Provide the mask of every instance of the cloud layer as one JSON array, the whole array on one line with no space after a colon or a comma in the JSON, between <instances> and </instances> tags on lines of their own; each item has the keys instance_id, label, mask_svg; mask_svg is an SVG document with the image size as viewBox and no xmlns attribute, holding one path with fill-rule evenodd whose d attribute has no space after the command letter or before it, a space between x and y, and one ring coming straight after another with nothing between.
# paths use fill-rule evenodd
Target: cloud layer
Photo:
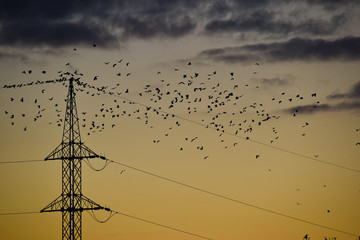
<instances>
[{"instance_id":1,"label":"cloud layer","mask_svg":"<svg viewBox=\"0 0 360 240\"><path fill-rule=\"evenodd\" d=\"M360 60L360 37L354 37L351 36L334 40L294 38L284 42L276 42L261 44L253 44L236 47L221 48L206 50L200 53L198 57L200 58L231 63L247 63L257 61L275 62L290 61L314 61L319 60L323 61L340 60L344 61L355 60Z\"/></svg>"},{"instance_id":2,"label":"cloud layer","mask_svg":"<svg viewBox=\"0 0 360 240\"><path fill-rule=\"evenodd\" d=\"M360 111L360 102L340 102L342 103L334 104L330 104L310 105L303 105L290 108L284 110L282 111L288 113L292 114L296 112L300 114L311 114L321 112L331 112L340 111L353 110Z\"/></svg>"},{"instance_id":3,"label":"cloud layer","mask_svg":"<svg viewBox=\"0 0 360 240\"><path fill-rule=\"evenodd\" d=\"M11 0L5 0L0 3L0 46L28 47L27 48L46 46L51 47L57 47L90 44L94 42L103 47L112 47L132 39L173 38L179 38L193 34L208 36L217 35L237 37L237 35L250 33L256 35L258 39L275 38L295 38L303 39L307 37L337 36L341 30L358 24L355 9L359 9L360 3L355 1L326 1L315 0L301 1L294 1L290 4L284 0L258 0L254 1L246 0L209 1L205 0L194 1L186 0L181 1L155 0L151 1L145 0L104 0L100 1L92 0L56 0L52 1L38 0L29 1ZM357 35L356 31L351 35ZM234 57L228 55L229 59ZM236 57L241 59L241 55ZM316 9L315 13L312 9Z\"/></svg>"},{"instance_id":4,"label":"cloud layer","mask_svg":"<svg viewBox=\"0 0 360 240\"><path fill-rule=\"evenodd\" d=\"M328 99L360 99L360 81L359 81L352 86L348 92L342 93L334 93L328 96Z\"/></svg>"}]
</instances>

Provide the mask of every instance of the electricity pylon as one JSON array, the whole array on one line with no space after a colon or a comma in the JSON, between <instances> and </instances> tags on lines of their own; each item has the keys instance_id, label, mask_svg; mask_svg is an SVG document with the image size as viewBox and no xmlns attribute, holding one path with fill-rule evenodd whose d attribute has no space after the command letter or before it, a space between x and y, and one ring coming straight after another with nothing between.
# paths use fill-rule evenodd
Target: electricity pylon
<instances>
[{"instance_id":1,"label":"electricity pylon","mask_svg":"<svg viewBox=\"0 0 360 240\"><path fill-rule=\"evenodd\" d=\"M109 211L111 210L103 207L86 197L82 193L82 160L88 158L100 158L105 160L105 158L100 156L84 145L81 141L80 130L75 97L74 84L75 79L71 77L69 80L68 93L66 101L66 108L63 131L62 140L59 146L48 155L44 160L62 160L62 194L40 211L43 212L62 212L62 240L82 240L82 212L85 210L98 210L103 209Z\"/></svg>"}]
</instances>

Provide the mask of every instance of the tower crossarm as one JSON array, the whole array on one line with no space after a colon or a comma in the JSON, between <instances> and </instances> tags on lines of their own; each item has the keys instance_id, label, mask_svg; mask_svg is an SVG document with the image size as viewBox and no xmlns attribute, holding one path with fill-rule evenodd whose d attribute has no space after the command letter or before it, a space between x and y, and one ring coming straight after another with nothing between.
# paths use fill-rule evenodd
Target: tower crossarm
<instances>
[{"instance_id":1,"label":"tower crossarm","mask_svg":"<svg viewBox=\"0 0 360 240\"><path fill-rule=\"evenodd\" d=\"M65 212L63 211L72 212L76 212L81 211L79 212L90 210L104 210L109 211L109 209L104 207L93 201L83 195L79 198L81 202L81 206L77 208L73 208L69 207L65 208L63 205L63 198L69 197L71 196L65 196L61 195L58 197L48 205L39 212L46 212Z\"/></svg>"},{"instance_id":2,"label":"tower crossarm","mask_svg":"<svg viewBox=\"0 0 360 240\"><path fill-rule=\"evenodd\" d=\"M81 142L77 143L66 143L62 142L59 146L54 149L45 159L46 160L57 160L74 159L95 158L103 158L97 154ZM69 151L69 145L73 145L76 150L77 148L77 154L74 156L70 156Z\"/></svg>"}]
</instances>

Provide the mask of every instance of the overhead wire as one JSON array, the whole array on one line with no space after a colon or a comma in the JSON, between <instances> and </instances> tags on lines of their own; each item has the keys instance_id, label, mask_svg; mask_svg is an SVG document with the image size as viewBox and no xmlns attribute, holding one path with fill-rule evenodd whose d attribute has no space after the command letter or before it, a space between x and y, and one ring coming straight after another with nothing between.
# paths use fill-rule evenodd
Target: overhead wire
<instances>
[{"instance_id":1,"label":"overhead wire","mask_svg":"<svg viewBox=\"0 0 360 240\"><path fill-rule=\"evenodd\" d=\"M114 211L117 214L132 218L138 220L155 225L165 228L175 231L183 233L200 238L209 240L213 240L214 239L210 238L200 235L196 234L186 231L176 228L165 225L158 223L134 216L125 213Z\"/></svg>"},{"instance_id":2,"label":"overhead wire","mask_svg":"<svg viewBox=\"0 0 360 240\"><path fill-rule=\"evenodd\" d=\"M124 216L138 220L144 222L148 223L165 228L178 232L193 236L200 238L210 240L214 240L211 238L207 237L177 228L162 224L149 220L147 220L143 218L138 217L128 214L116 211L110 210L109 209L110 214L108 218L104 221L102 221L96 218L95 214L91 211L89 213L96 221L102 223L106 222L112 217L116 214ZM37 214L42 213L40 212L13 212L11 213L0 213L0 216L13 215L35 214Z\"/></svg>"},{"instance_id":3,"label":"overhead wire","mask_svg":"<svg viewBox=\"0 0 360 240\"><path fill-rule=\"evenodd\" d=\"M201 192L217 197L233 202L256 209L287 218L305 223L323 228L345 234L358 237L358 235L353 233L348 232L331 227L316 223L306 220L295 217L262 207L257 206L253 204L245 202L232 198L207 190L197 187L175 180L145 170L135 167L131 166L128 164L123 163L114 160L106 159L107 163L106 166L111 163L114 163L128 168L160 179L195 190ZM39 213L37 212L21 212L19 213L0 213L0 215L9 215L26 214ZM39 161L46 161L42 160L30 160L28 161L2 162L0 163L21 163ZM112 216L111 214L104 222L96 218L95 214L90 214L95 220L101 223L108 221ZM146 223L150 221L144 220ZM126 215L125 213L121 215Z\"/></svg>"},{"instance_id":4,"label":"overhead wire","mask_svg":"<svg viewBox=\"0 0 360 240\"><path fill-rule=\"evenodd\" d=\"M331 166L358 173L360 173L359 169L352 168L338 164L326 161L303 154L283 148L272 145L259 141L248 138L223 130L222 133L235 137L270 148L280 151L284 152L314 161ZM78 80L79 85L85 88L87 86L109 96L114 96L129 102L135 104L148 108L150 108L162 113L170 115L174 117L197 125L203 127L217 131L217 128L207 125L203 123L179 116L175 114L167 112L163 110L144 104L140 102L134 101L128 98L123 97L112 93L104 89L95 87L87 83L84 83ZM63 78L59 79L53 81L61 82L66 81L67 80ZM45 83L47 82L43 80L41 84ZM0 162L0 163L12 163L10 162ZM4 84L4 87L11 88ZM18 86L16 84L14 88ZM50 82L55 83L57 82ZM52 80L47 80L50 81Z\"/></svg>"},{"instance_id":5,"label":"overhead wire","mask_svg":"<svg viewBox=\"0 0 360 240\"><path fill-rule=\"evenodd\" d=\"M337 164L326 161L303 154L283 148L268 144L260 141L254 140L250 138L245 137L223 130L222 133L236 137L253 143L277 150L304 158L324 164L335 167L354 172L359 173L360 173L360 170ZM144 107L147 108L153 109L157 111L162 113L167 114L175 118L192 123L196 125L217 131L218 131L217 128L210 126L206 124L182 117L172 113L167 112L161 109L155 108L151 106L120 96L104 90L104 89L100 90L97 90L100 92L107 95L116 97L129 102L133 104L136 104ZM96 90L97 88L91 85L86 83L87 86L92 87ZM79 82L83 85L85 83Z\"/></svg>"},{"instance_id":6,"label":"overhead wire","mask_svg":"<svg viewBox=\"0 0 360 240\"><path fill-rule=\"evenodd\" d=\"M101 171L105 169L110 163L110 160L109 162L106 158L105 161L105 162L103 166L99 168L95 168L91 163L89 160L90 159L85 158L84 162L89 166L89 168L95 171Z\"/></svg>"},{"instance_id":7,"label":"overhead wire","mask_svg":"<svg viewBox=\"0 0 360 240\"><path fill-rule=\"evenodd\" d=\"M294 217L290 215L281 213L277 211L272 210L262 207L256 206L256 205L245 202L232 198L207 190L197 187L175 180L166 177L147 171L122 163L118 161L110 160L111 159L108 160L114 163L128 168L148 175L179 185L201 192L220 198L233 202L246 206L260 210L266 212L280 216L290 219L305 223L319 227L345 234L358 237L360 235L341 230L331 227L316 223L306 220L300 218Z\"/></svg>"},{"instance_id":8,"label":"overhead wire","mask_svg":"<svg viewBox=\"0 0 360 240\"><path fill-rule=\"evenodd\" d=\"M0 216L11 215L18 215L33 214L37 214L41 212L12 212L10 213L0 213Z\"/></svg>"},{"instance_id":9,"label":"overhead wire","mask_svg":"<svg viewBox=\"0 0 360 240\"><path fill-rule=\"evenodd\" d=\"M101 223L105 223L111 219L115 214L115 212L113 211L109 211L109 216L104 220L100 220L97 218L93 209L89 210L91 211L85 211L88 212L91 217L97 222Z\"/></svg>"},{"instance_id":10,"label":"overhead wire","mask_svg":"<svg viewBox=\"0 0 360 240\"><path fill-rule=\"evenodd\" d=\"M20 161L12 161L0 162L0 164L10 164L25 163L40 162L46 161L44 160L22 160Z\"/></svg>"},{"instance_id":11,"label":"overhead wire","mask_svg":"<svg viewBox=\"0 0 360 240\"><path fill-rule=\"evenodd\" d=\"M250 207L267 212L284 217L316 226L335 231L341 233L349 235L358 237L359 235L348 232L330 227L295 217L275 211L261 207L248 203L241 201L216 193L187 184L165 177L137 168L113 160L109 160L109 163L105 164L105 167L111 162L124 166L129 168L161 179L170 182L205 193L227 200ZM222 131L223 133L240 138L244 140L248 141L271 148L305 158L325 164L336 167L355 172L360 173L360 170L355 169L340 165L325 161L292 151L282 148L271 145L258 141L246 138L226 131ZM208 125L173 114L167 112L163 110L155 108L139 102L133 101L133 100L116 95L110 94L110 92L106 92L105 90L101 90L102 93L119 98L138 105L148 108L154 109L159 112L170 115L174 117L197 125L214 130L218 130L217 129ZM115 213L134 218L139 220L157 225L181 232L186 233L193 235L193 234L177 229L136 217L126 214L117 212ZM43 161L45 160L28 160L26 161L0 162L0 164L17 163L26 163ZM0 213L0 215L34 214L40 212L21 212L19 213ZM198 236L206 239L210 239L200 236Z\"/></svg>"}]
</instances>

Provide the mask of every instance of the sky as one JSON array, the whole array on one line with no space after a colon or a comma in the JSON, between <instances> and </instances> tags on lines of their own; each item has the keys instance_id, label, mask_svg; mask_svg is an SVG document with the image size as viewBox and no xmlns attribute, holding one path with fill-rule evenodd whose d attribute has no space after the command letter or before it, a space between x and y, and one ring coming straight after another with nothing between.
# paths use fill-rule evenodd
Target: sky
<instances>
[{"instance_id":1,"label":"sky","mask_svg":"<svg viewBox=\"0 0 360 240\"><path fill-rule=\"evenodd\" d=\"M96 158L82 164L82 193L92 200L122 214L115 214L107 223L98 223L87 212L83 213L83 239L174 240L197 239L247 240L270 239L285 240L302 238L352 240L358 239L360 211L360 67L360 1L307 0L299 1L268 0L178 1L155 0L109 1L82 0L28 1L4 0L0 4L0 162L44 160L61 142L69 79L71 75L81 83L75 85L77 106L82 142L96 153L114 161L101 171L93 171L103 167L104 161ZM38 212L61 194L61 163L57 161L36 161L24 163L0 163L0 214L11 213ZM61 239L61 213L32 213L16 215L0 215L0 239ZM101 220L107 219L108 212L95 210L95 216Z\"/></svg>"}]
</instances>

